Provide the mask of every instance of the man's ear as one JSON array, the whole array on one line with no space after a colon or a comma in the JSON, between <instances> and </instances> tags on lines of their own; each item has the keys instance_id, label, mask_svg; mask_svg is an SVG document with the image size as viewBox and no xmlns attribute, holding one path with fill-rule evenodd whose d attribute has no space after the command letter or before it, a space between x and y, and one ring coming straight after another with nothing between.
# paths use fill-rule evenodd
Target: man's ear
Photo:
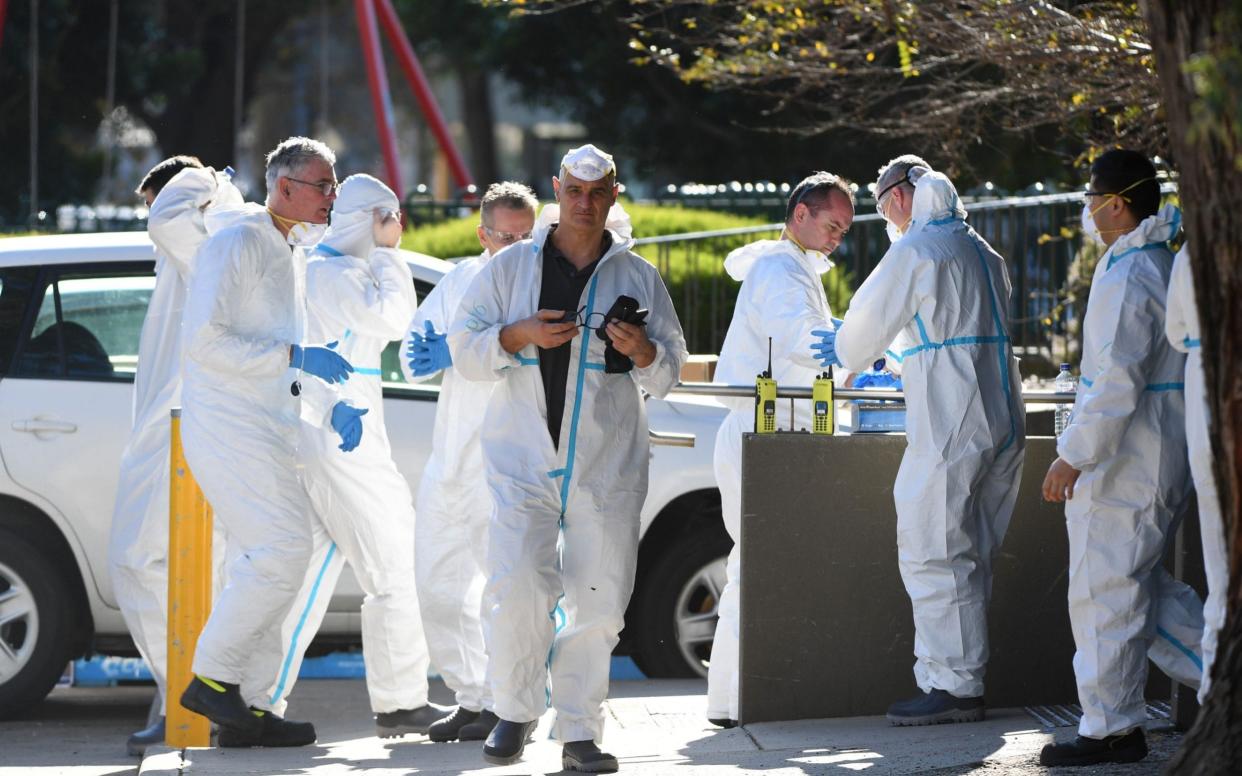
<instances>
[{"instance_id":1,"label":"man's ear","mask_svg":"<svg viewBox=\"0 0 1242 776\"><path fill-rule=\"evenodd\" d=\"M560 185L560 181L556 176L552 176L551 180L553 188L554 195L554 199L559 202Z\"/></svg>"}]
</instances>

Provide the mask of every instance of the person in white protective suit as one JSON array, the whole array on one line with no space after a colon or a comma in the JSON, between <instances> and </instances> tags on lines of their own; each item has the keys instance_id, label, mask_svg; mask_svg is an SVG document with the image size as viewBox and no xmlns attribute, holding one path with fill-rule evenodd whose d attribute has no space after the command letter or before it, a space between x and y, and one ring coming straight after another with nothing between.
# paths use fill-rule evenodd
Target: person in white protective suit
<instances>
[{"instance_id":1,"label":"person in white protective suit","mask_svg":"<svg viewBox=\"0 0 1242 776\"><path fill-rule=\"evenodd\" d=\"M818 349L825 361L861 372L887 350L889 360L900 364L907 406L906 431L908 444L894 484L899 570L911 602L915 628L915 681L922 694L893 704L886 713L892 725L910 725L978 721L984 717L984 677L988 656L987 607L991 596L992 566L1015 506L1025 448L1025 419L1018 366L1010 343L1008 315L1011 288L1005 262L966 222L966 213L950 180L916 156L901 156L881 169L875 188L877 206L896 240L853 297L842 325L825 333Z\"/></svg>"},{"instance_id":2,"label":"person in white protective suit","mask_svg":"<svg viewBox=\"0 0 1242 776\"><path fill-rule=\"evenodd\" d=\"M122 455L110 537L109 566L117 602L136 647L148 666L157 687L154 718L148 728L131 735L126 745L130 754L139 757L150 744L163 744L166 695L168 583L170 411L180 405L181 373L181 320L195 253L208 236L209 215L242 205L243 199L227 174L205 167L194 157L179 156L166 159L150 171L136 191L149 200L148 232L156 251L156 280L140 334L137 371L135 377L132 431ZM212 555L219 561L223 552Z\"/></svg>"},{"instance_id":3,"label":"person in white protective suit","mask_svg":"<svg viewBox=\"0 0 1242 776\"><path fill-rule=\"evenodd\" d=\"M408 381L417 382L442 373L431 453L423 473L416 504L415 546L418 594L430 656L446 685L455 693L457 706L452 714L430 726L427 734L432 741L485 740L497 721L486 679L487 660L483 640L483 591L487 578L487 526L492 514L480 441L484 411L496 383L467 381L453 365L446 334L468 288L496 253L513 243L530 238L538 203L533 192L522 184L507 182L491 185L482 197L477 235L484 252L457 265L441 279L416 312L403 344L401 366Z\"/></svg>"},{"instance_id":4,"label":"person in white protective suit","mask_svg":"<svg viewBox=\"0 0 1242 776\"><path fill-rule=\"evenodd\" d=\"M648 483L649 432L641 391L661 398L675 385L687 355L682 332L669 295L655 267L631 251L628 218L617 205L616 168L611 157L589 144L568 152L553 183L558 204L544 207L531 238L504 249L489 262L466 292L448 338L455 366L466 379L497 381L483 421L482 444L494 510L489 529L486 640L489 662L486 671L499 721L484 745L484 758L493 763L513 763L548 703L557 711L552 735L563 743L562 764L566 769L593 772L616 770L616 758L599 750L611 652L617 642L635 576L640 513ZM558 632L552 617L559 600L567 620Z\"/></svg>"},{"instance_id":5,"label":"person in white protective suit","mask_svg":"<svg viewBox=\"0 0 1242 776\"><path fill-rule=\"evenodd\" d=\"M310 505L300 477L296 449L299 431L300 371L333 384L348 378L353 367L331 348L304 343L306 250L320 241L337 188L332 150L309 138L289 138L267 156L267 208L256 205L240 210L232 223L214 234L199 251L183 322L184 369L182 435L187 462L224 528L231 558L227 582L199 638L193 662L195 676L180 698L183 706L220 724L220 745L305 745L315 740L313 725L287 721L263 709L282 656L281 625L296 597L311 557Z\"/></svg>"},{"instance_id":6,"label":"person in white protective suit","mask_svg":"<svg viewBox=\"0 0 1242 776\"><path fill-rule=\"evenodd\" d=\"M1201 643L1203 671L1198 698L1203 703L1210 689L1211 670L1215 659L1218 634L1224 623L1229 578L1228 553L1220 502L1213 470L1213 456L1210 438L1210 418L1202 360L1199 316L1187 247L1183 246L1175 258L1168 290L1165 329L1167 338L1173 347L1187 356L1184 376L1186 429L1189 464L1196 490L1208 594L1203 606L1204 628Z\"/></svg>"},{"instance_id":7,"label":"person in white protective suit","mask_svg":"<svg viewBox=\"0 0 1242 776\"><path fill-rule=\"evenodd\" d=\"M365 595L360 614L367 685L378 736L388 738L423 732L446 711L428 703L428 655L421 622L414 573L414 512L408 485L395 465L384 424L380 361L386 343L400 338L417 305L411 272L397 248L402 232L399 199L384 183L364 173L343 180L324 239L313 251L307 270L307 341L336 343L334 349L355 368L351 380L340 386L315 381L303 386L301 437L297 452L312 507L313 552L298 594L280 629L284 653L261 707L282 715L307 648L319 629L343 566L348 561Z\"/></svg>"},{"instance_id":8,"label":"person in white protective suit","mask_svg":"<svg viewBox=\"0 0 1242 776\"><path fill-rule=\"evenodd\" d=\"M810 346L819 339L812 332L832 327L832 313L820 277L833 266L827 255L836 249L854 220L854 197L847 183L833 174L820 172L807 177L793 189L788 200L784 232L779 240L762 240L737 249L725 259L725 269L733 279L742 283L714 378L726 384L747 384L767 368L771 342L772 375L779 385L810 386L822 371ZM730 411L716 436L714 459L715 478L720 489L724 524L734 544L727 561L726 581L718 607L720 617L714 638L709 669L707 716L714 725L733 728L738 720L738 669L741 533L741 434L754 430L754 409L752 399L729 399ZM792 427L810 429L812 424L810 401L797 401ZM788 417L778 417L779 428L790 430Z\"/></svg>"},{"instance_id":9,"label":"person in white protective suit","mask_svg":"<svg viewBox=\"0 0 1242 776\"><path fill-rule=\"evenodd\" d=\"M1069 615L1076 646L1073 664L1083 711L1076 740L1044 747L1039 762L1053 767L1136 761L1146 756L1144 691L1148 657L1175 680L1197 689L1203 669L1198 648L1203 631L1202 604L1191 588L1173 579L1160 563L1189 492L1184 393L1185 357L1170 345L1165 334L1165 303L1174 258L1165 243L1179 232L1180 214L1171 204L1158 211L1160 196L1154 165L1138 152L1112 149L1093 162L1086 207L1107 248L1095 268L1085 319L1080 384L1069 425L1057 441L1058 457L1049 468L1042 489L1045 500L1065 501L1069 551Z\"/></svg>"}]
</instances>

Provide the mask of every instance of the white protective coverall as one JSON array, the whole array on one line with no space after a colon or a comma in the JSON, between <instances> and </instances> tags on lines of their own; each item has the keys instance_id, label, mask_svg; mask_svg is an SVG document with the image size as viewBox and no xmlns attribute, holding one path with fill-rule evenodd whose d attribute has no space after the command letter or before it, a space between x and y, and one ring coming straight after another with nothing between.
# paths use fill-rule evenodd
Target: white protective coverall
<instances>
[{"instance_id":1,"label":"white protective coverall","mask_svg":"<svg viewBox=\"0 0 1242 776\"><path fill-rule=\"evenodd\" d=\"M249 705L264 708L271 677L276 675L282 654L280 625L296 596L311 556L310 506L300 477L297 456L300 400L290 388L301 373L289 366L289 345L303 342L305 311L305 250L281 234L262 205L250 205L231 213L230 223L212 236L200 249L189 291L183 326L185 348L182 435L186 458L218 520L222 522L229 548L228 582L214 607L198 642L193 664L194 673L219 681L240 684L242 697Z\"/></svg>"},{"instance_id":2,"label":"white protective coverall","mask_svg":"<svg viewBox=\"0 0 1242 776\"><path fill-rule=\"evenodd\" d=\"M281 716L298 674L306 648L317 633L344 564L348 561L365 595L361 610L363 655L372 711L382 713L422 707L427 704L429 660L421 622L414 574L415 514L408 484L395 465L384 422L380 356L388 342L401 337L417 305L411 272L398 249L376 247L372 234L374 208L399 209L398 200L385 185L370 176L354 175L344 181L334 206L331 225L307 266L307 342L338 342L336 349L356 370L345 384L331 386L316 379L303 381L302 430L298 456L305 468L303 477L314 511L312 519L313 555L295 602L281 626L282 659L265 707ZM338 449L342 439L329 422L337 400L369 411L361 417L363 432L359 446L348 453Z\"/></svg>"},{"instance_id":3,"label":"white protective coverall","mask_svg":"<svg viewBox=\"0 0 1242 776\"><path fill-rule=\"evenodd\" d=\"M1210 688L1210 674L1216 651L1218 633L1224 623L1228 582L1228 553L1219 499L1212 467L1213 461L1209 429L1209 413L1202 362L1199 319L1187 249L1183 247L1175 258L1168 291L1165 330L1168 339L1175 349L1187 354L1185 373L1185 393L1186 434L1190 468L1197 495L1208 595L1203 607L1204 627L1202 642L1203 675L1199 693L1200 702L1204 701Z\"/></svg>"},{"instance_id":4,"label":"white protective coverall","mask_svg":"<svg viewBox=\"0 0 1242 776\"><path fill-rule=\"evenodd\" d=\"M1083 714L1078 734L1097 740L1142 725L1147 718L1144 697L1148 657L1175 680L1197 688L1203 668L1198 652L1203 628L1202 604L1191 588L1173 579L1160 563L1189 490L1183 386L1186 358L1171 347L1165 335L1165 305L1173 258L1165 242L1177 233L1180 217L1175 208L1167 206L1110 245L1095 269L1085 318L1081 379L1070 423L1057 442L1058 456L1081 473L1066 507L1069 548L1069 613L1077 649L1073 662Z\"/></svg>"},{"instance_id":5,"label":"white protective coverall","mask_svg":"<svg viewBox=\"0 0 1242 776\"><path fill-rule=\"evenodd\" d=\"M208 215L241 206L244 200L227 175L208 168L188 168L178 173L162 188L149 209L148 232L156 250L156 280L141 331L134 389L133 424L129 440L123 452L111 528L109 561L116 598L130 632L157 685L162 715L166 692L169 499L170 411L181 404L181 321L195 254L208 236ZM219 541L213 556L218 571L223 561L222 546Z\"/></svg>"},{"instance_id":6,"label":"white protective coverall","mask_svg":"<svg viewBox=\"0 0 1242 776\"><path fill-rule=\"evenodd\" d=\"M961 698L983 696L988 647L986 612L991 593L992 563L1005 534L1016 499L1024 456L1025 426L1020 377L1007 330L1011 287L1004 260L965 222L965 214L952 183L942 174L928 171L915 185L911 223L855 294L837 336L836 351L844 367L862 372L893 342L888 358L900 364L906 399L907 447L894 485L899 568L911 601L915 626L915 679L922 692L939 689Z\"/></svg>"},{"instance_id":7,"label":"white protective coverall","mask_svg":"<svg viewBox=\"0 0 1242 776\"><path fill-rule=\"evenodd\" d=\"M500 329L537 313L543 267L543 248L558 211L549 204L539 218L532 237L498 253L477 276L464 297L448 338L456 367L466 379L497 381L485 417L481 439L494 510L489 529L487 600L491 609L484 626L489 659L487 675L498 717L521 723L539 718L550 702L557 713L552 735L560 741L601 740L603 731L602 703L607 695L611 651L617 643L634 580L641 510L648 485L649 433L641 390L661 398L676 384L687 353L682 331L667 290L655 267L633 252L628 230L612 230L612 242L579 300L583 316L607 312L619 295L628 295L649 311L646 333L658 352L651 365L618 375L604 372L604 341L585 328L573 339L559 445L554 447L547 426L545 397L536 345L510 355L499 344ZM567 625L556 632L552 615L562 595Z\"/></svg>"},{"instance_id":8,"label":"white protective coverall","mask_svg":"<svg viewBox=\"0 0 1242 776\"><path fill-rule=\"evenodd\" d=\"M442 371L431 454L423 473L416 503L415 543L417 587L427 645L434 665L461 707L471 711L492 710L492 697L486 681L487 659L483 637L483 592L487 577L487 538L492 509L480 441L484 412L496 383L468 381L454 365ZM434 376L414 377L406 357L412 333L423 334L429 320L436 332L447 333L468 288L492 258L486 251L462 262L445 275L419 307L402 344L401 368L408 382L420 382Z\"/></svg>"},{"instance_id":9,"label":"white protective coverall","mask_svg":"<svg viewBox=\"0 0 1242 776\"><path fill-rule=\"evenodd\" d=\"M820 277L834 265L821 251L805 251L788 239L759 241L734 250L723 263L730 276L742 284L717 367L715 381L730 384L750 384L768 365L769 341L771 337L772 374L778 385L809 386L823 370L810 348L818 339L811 331L832 328L832 314ZM741 532L741 434L754 430L754 403L752 399L725 399L731 409L716 437L714 456L715 477L720 490L724 524L734 544L727 561L726 582L719 604L719 619L712 648L709 672L707 718L738 720L738 668ZM798 400L794 409L794 428L812 428L810 400ZM789 430L788 401L782 400L776 414L779 429Z\"/></svg>"}]
</instances>

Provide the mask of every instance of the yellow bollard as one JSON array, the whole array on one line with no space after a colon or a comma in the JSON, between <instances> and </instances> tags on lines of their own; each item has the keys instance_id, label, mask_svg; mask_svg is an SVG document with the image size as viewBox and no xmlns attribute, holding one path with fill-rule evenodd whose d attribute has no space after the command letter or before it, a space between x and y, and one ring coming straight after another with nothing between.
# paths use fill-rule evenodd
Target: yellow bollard
<instances>
[{"instance_id":1,"label":"yellow bollard","mask_svg":"<svg viewBox=\"0 0 1242 776\"><path fill-rule=\"evenodd\" d=\"M210 611L212 588L212 518L211 511L185 460L181 443L181 410L175 407L171 412L170 509L168 568L168 647L166 723L166 745L174 747L204 747L210 744L210 723L206 718L183 708L179 702L180 695L193 678L192 663L196 644Z\"/></svg>"}]
</instances>

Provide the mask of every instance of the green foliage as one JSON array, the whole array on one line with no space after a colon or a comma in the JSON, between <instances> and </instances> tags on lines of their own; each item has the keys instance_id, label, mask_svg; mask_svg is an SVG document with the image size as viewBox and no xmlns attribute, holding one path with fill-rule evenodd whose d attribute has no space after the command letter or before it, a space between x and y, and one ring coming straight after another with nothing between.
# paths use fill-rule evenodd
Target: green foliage
<instances>
[{"instance_id":1,"label":"green foliage","mask_svg":"<svg viewBox=\"0 0 1242 776\"><path fill-rule=\"evenodd\" d=\"M622 204L631 217L636 238L653 237L687 232L710 231L762 225L766 222L761 219L702 209L635 204L627 202ZM475 229L478 224L477 214L418 227L405 233L402 243L403 248L442 258L452 258L477 254L480 248ZM744 244L749 238L741 238L739 243L735 238L730 244Z\"/></svg>"}]
</instances>

